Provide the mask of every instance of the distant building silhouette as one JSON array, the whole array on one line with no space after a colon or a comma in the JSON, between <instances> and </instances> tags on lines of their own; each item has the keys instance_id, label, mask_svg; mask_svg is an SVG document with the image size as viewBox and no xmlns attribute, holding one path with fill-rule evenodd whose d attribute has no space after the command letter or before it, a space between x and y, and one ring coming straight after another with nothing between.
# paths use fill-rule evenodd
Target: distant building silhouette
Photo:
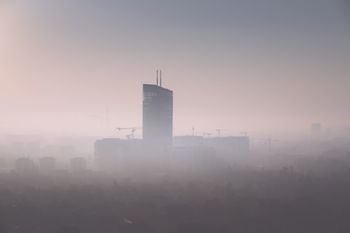
<instances>
[{"instance_id":1,"label":"distant building silhouette","mask_svg":"<svg viewBox=\"0 0 350 233\"><path fill-rule=\"evenodd\" d=\"M250 141L248 136L230 136L228 137L221 137L209 138L205 139L205 145L210 146L216 149L217 153L221 154L225 154L226 153L229 155L244 155L248 153L250 149Z\"/></svg>"},{"instance_id":2,"label":"distant building silhouette","mask_svg":"<svg viewBox=\"0 0 350 233\"><path fill-rule=\"evenodd\" d=\"M46 172L51 172L55 170L56 168L56 162L55 158L51 157L42 157L44 158L40 158L39 163L40 170Z\"/></svg>"},{"instance_id":3,"label":"distant building silhouette","mask_svg":"<svg viewBox=\"0 0 350 233\"><path fill-rule=\"evenodd\" d=\"M87 169L87 163L85 159L81 157L77 157L72 159L71 158L70 163L71 171L75 172L79 172L86 171Z\"/></svg>"},{"instance_id":4,"label":"distant building silhouette","mask_svg":"<svg viewBox=\"0 0 350 233\"><path fill-rule=\"evenodd\" d=\"M116 171L131 170L130 162L134 160L141 160L143 154L148 154L144 145L143 141L138 139L132 139L124 140L116 138L104 138L95 142L94 146L94 150L95 160L97 165L99 169L107 171L113 171L118 170Z\"/></svg>"},{"instance_id":5,"label":"distant building silhouette","mask_svg":"<svg viewBox=\"0 0 350 233\"><path fill-rule=\"evenodd\" d=\"M24 174L32 173L36 172L36 167L34 161L29 158L18 158L16 161L16 171L20 173L26 173Z\"/></svg>"},{"instance_id":6,"label":"distant building silhouette","mask_svg":"<svg viewBox=\"0 0 350 233\"><path fill-rule=\"evenodd\" d=\"M173 139L173 146L176 147L187 147L202 146L204 145L204 141L205 141L203 136L192 136L186 135L188 136L175 136Z\"/></svg>"},{"instance_id":7,"label":"distant building silhouette","mask_svg":"<svg viewBox=\"0 0 350 233\"><path fill-rule=\"evenodd\" d=\"M120 167L123 161L123 156L126 155L127 151L127 147L129 143L132 140L123 140L115 138L106 138L104 139L98 140L95 142L94 149L95 159L97 164L100 169L107 170L120 169Z\"/></svg>"},{"instance_id":8,"label":"distant building silhouette","mask_svg":"<svg viewBox=\"0 0 350 233\"><path fill-rule=\"evenodd\" d=\"M205 138L201 136L178 136L174 137L174 141L173 145L178 148L185 147L208 147L214 149L218 155L226 154L230 157L238 155L246 155L250 150L250 140L248 136L237 136L221 137Z\"/></svg>"},{"instance_id":9,"label":"distant building silhouette","mask_svg":"<svg viewBox=\"0 0 350 233\"><path fill-rule=\"evenodd\" d=\"M143 138L146 143L153 145L164 145L169 146L172 144L173 130L173 91L166 89L161 86L161 76L160 79L160 85L158 85L158 71L157 74L157 85L147 84L143 84Z\"/></svg>"}]
</instances>

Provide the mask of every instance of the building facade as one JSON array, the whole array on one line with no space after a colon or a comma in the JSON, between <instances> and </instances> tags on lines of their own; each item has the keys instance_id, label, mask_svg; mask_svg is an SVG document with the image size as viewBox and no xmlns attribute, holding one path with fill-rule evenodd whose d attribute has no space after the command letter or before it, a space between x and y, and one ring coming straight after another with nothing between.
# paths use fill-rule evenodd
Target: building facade
<instances>
[{"instance_id":1,"label":"building facade","mask_svg":"<svg viewBox=\"0 0 350 233\"><path fill-rule=\"evenodd\" d=\"M144 84L143 87L143 139L147 144L152 145L172 146L173 128L173 91L170 90L157 85L148 84Z\"/></svg>"}]
</instances>

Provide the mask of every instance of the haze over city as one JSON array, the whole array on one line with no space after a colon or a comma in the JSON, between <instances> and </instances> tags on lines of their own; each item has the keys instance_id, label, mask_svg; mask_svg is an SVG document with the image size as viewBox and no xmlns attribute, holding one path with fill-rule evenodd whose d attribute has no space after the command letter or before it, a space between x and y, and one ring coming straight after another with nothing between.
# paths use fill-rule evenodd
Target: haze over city
<instances>
[{"instance_id":1,"label":"haze over city","mask_svg":"<svg viewBox=\"0 0 350 233\"><path fill-rule=\"evenodd\" d=\"M242 1L200 1L196 0L184 1L66 1L19 1L1 1L0 6L1 89L0 94L1 112L0 127L4 133L33 134L47 133L69 135L111 136L115 126L142 126L141 83L155 83L155 69L163 69L163 84L175 91L174 102L174 131L176 135L190 134L193 126L200 132L214 132L218 128L226 129L229 135L241 132L286 132L307 130L312 122L320 122L330 128L348 127L350 114L348 106L350 81L349 76L349 6L346 1L313 0L309 1L260 1L256 0Z\"/></svg>"},{"instance_id":2,"label":"haze over city","mask_svg":"<svg viewBox=\"0 0 350 233\"><path fill-rule=\"evenodd\" d=\"M350 65L350 3L346 0L123 0L1 0L0 8L0 233L211 233L215 232L226 233L350 233L350 195Z\"/></svg>"}]
</instances>

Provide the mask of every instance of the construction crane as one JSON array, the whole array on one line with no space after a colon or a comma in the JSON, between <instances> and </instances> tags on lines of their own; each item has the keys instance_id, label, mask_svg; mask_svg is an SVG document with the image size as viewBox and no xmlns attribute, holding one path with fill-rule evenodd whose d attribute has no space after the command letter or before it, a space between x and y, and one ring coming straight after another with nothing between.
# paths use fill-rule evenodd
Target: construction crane
<instances>
[{"instance_id":1,"label":"construction crane","mask_svg":"<svg viewBox=\"0 0 350 233\"><path fill-rule=\"evenodd\" d=\"M130 134L126 135L127 139L133 139L135 138L135 134L136 130L142 128L140 127L118 127L115 129L119 131L126 130L130 130L131 132Z\"/></svg>"}]
</instances>

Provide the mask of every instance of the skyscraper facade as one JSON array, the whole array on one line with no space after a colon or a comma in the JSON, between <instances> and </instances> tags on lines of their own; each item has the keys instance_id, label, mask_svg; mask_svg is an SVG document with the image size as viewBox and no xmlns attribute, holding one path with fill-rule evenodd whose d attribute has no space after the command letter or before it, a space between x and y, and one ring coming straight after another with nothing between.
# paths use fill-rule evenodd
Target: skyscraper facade
<instances>
[{"instance_id":1,"label":"skyscraper facade","mask_svg":"<svg viewBox=\"0 0 350 233\"><path fill-rule=\"evenodd\" d=\"M147 84L143 84L143 140L150 145L154 145L169 146L172 144L173 130L173 91L162 87L157 82L157 85Z\"/></svg>"}]
</instances>

